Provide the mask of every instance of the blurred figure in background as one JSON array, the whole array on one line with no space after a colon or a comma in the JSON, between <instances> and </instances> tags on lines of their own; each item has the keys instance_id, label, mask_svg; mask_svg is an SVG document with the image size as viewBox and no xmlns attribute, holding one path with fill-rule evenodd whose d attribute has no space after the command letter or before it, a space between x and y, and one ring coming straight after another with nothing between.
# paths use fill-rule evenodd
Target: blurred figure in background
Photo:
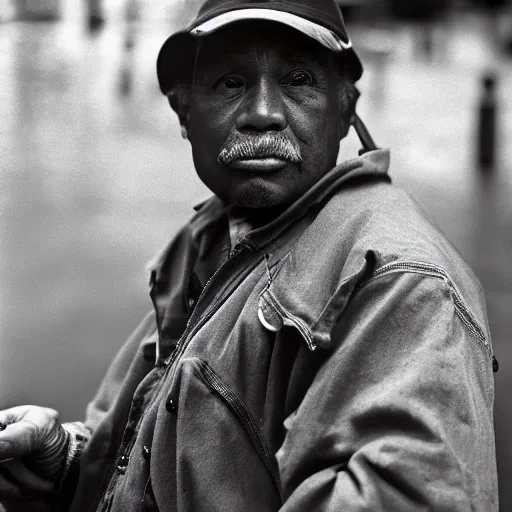
<instances>
[{"instance_id":1,"label":"blurred figure in background","mask_svg":"<svg viewBox=\"0 0 512 512\"><path fill-rule=\"evenodd\" d=\"M86 4L87 10L88 29L92 33L96 32L102 27L104 23L104 19L102 9L102 4L101 0L87 0Z\"/></svg>"},{"instance_id":2,"label":"blurred figure in background","mask_svg":"<svg viewBox=\"0 0 512 512\"><path fill-rule=\"evenodd\" d=\"M0 498L7 510L59 509L74 511L189 511L233 510L264 511L405 510L498 511L493 422L493 372L497 367L489 336L484 300L476 278L441 233L429 223L407 195L389 183L389 152L377 149L355 112L358 93L355 84L364 72L333 0L286 2L244 2L240 0L208 0L189 30L171 36L161 49L157 64L159 85L179 119L183 137L190 141L197 174L214 194L151 265L150 278L153 309L118 354L87 412L86 422L61 424L55 410L25 405L0 412ZM361 156L336 165L339 146L353 124L365 145Z\"/></svg>"}]
</instances>

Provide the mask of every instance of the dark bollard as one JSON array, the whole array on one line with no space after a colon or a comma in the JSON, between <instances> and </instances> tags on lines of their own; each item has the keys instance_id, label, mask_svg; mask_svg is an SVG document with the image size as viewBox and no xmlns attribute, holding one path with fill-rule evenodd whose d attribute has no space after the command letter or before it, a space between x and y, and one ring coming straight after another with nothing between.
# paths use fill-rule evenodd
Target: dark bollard
<instances>
[{"instance_id":1,"label":"dark bollard","mask_svg":"<svg viewBox=\"0 0 512 512\"><path fill-rule=\"evenodd\" d=\"M496 111L497 107L496 92L496 78L494 74L488 73L482 77L482 93L480 101L478 125L478 162L481 169L488 170L494 168L496 157Z\"/></svg>"},{"instance_id":2,"label":"dark bollard","mask_svg":"<svg viewBox=\"0 0 512 512\"><path fill-rule=\"evenodd\" d=\"M120 84L119 91L121 96L125 97L130 96L133 86L133 54L135 43L133 33L129 32L126 37L124 44L124 52L120 75Z\"/></svg>"},{"instance_id":3,"label":"dark bollard","mask_svg":"<svg viewBox=\"0 0 512 512\"><path fill-rule=\"evenodd\" d=\"M86 4L87 18L87 28L90 34L94 34L100 31L103 26L105 22L104 18L102 14L102 4L101 0L87 0Z\"/></svg>"},{"instance_id":4,"label":"dark bollard","mask_svg":"<svg viewBox=\"0 0 512 512\"><path fill-rule=\"evenodd\" d=\"M103 17L100 15L95 14L91 14L88 18L88 30L90 34L94 34L98 32L103 26L105 22Z\"/></svg>"}]
</instances>

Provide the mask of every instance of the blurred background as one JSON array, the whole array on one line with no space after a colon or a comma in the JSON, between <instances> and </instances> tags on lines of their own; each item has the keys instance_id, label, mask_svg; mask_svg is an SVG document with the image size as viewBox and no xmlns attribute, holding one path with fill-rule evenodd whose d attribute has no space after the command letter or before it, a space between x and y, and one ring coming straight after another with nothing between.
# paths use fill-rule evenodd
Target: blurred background
<instances>
[{"instance_id":1,"label":"blurred background","mask_svg":"<svg viewBox=\"0 0 512 512\"><path fill-rule=\"evenodd\" d=\"M0 408L27 403L56 407L65 420L80 419L113 355L150 307L145 264L192 214L192 206L210 195L195 176L188 143L181 139L178 122L157 87L155 64L157 51L168 34L188 24L202 0L0 0ZM512 384L512 348L510 344L512 304L512 7L506 0L387 0L339 1L354 42L367 68L359 87L363 93L358 110L379 145L391 148L393 180L413 195L463 255L479 277L486 292L493 345L502 370L496 374L496 428L501 510L512 511L512 445L509 441L512 412L508 397ZM360 146L353 132L342 144L340 159L355 155Z\"/></svg>"}]
</instances>

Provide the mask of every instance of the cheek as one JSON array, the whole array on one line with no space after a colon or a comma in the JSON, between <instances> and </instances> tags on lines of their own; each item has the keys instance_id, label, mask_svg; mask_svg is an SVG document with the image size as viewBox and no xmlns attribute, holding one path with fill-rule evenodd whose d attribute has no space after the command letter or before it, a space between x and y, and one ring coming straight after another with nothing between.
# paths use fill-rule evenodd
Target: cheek
<instances>
[{"instance_id":1,"label":"cheek","mask_svg":"<svg viewBox=\"0 0 512 512\"><path fill-rule=\"evenodd\" d=\"M290 123L292 129L299 140L310 146L315 146L319 145L324 147L328 141L336 140L339 134L339 107L336 96L329 92L313 93L304 96L299 100L289 102L288 107Z\"/></svg>"},{"instance_id":2,"label":"cheek","mask_svg":"<svg viewBox=\"0 0 512 512\"><path fill-rule=\"evenodd\" d=\"M236 114L238 106L236 102L223 100L222 102L217 98L204 94L197 94L192 99L190 111L190 121L199 132L207 133L213 138L218 135L219 131L223 133L230 130L236 118Z\"/></svg>"}]
</instances>

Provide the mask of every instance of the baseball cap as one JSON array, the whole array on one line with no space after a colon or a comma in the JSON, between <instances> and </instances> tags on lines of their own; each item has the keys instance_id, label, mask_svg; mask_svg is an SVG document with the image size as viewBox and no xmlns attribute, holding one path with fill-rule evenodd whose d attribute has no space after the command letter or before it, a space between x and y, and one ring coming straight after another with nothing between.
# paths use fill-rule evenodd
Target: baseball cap
<instances>
[{"instance_id":1,"label":"baseball cap","mask_svg":"<svg viewBox=\"0 0 512 512\"><path fill-rule=\"evenodd\" d=\"M230 24L250 20L260 20L281 23L297 30L314 39L326 48L339 54L340 62L354 81L358 81L364 71L361 62L353 48L340 10L334 0L206 0L200 9L195 19L187 29L173 34L164 42L157 59L157 73L161 91L166 94L176 82L186 82L192 79L198 39L208 35Z\"/></svg>"}]
</instances>

